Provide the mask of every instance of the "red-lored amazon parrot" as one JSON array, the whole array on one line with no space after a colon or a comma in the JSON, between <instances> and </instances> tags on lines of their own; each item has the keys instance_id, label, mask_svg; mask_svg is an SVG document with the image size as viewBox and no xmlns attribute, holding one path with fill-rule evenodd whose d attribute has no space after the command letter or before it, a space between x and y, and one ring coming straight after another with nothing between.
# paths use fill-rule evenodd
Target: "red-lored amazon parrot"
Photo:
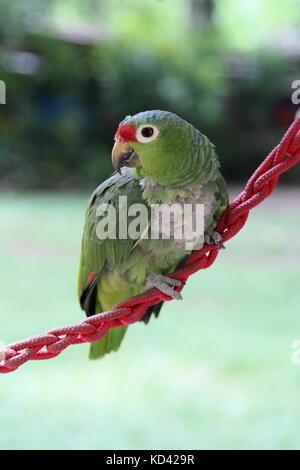
<instances>
[{"instance_id":1,"label":"red-lored amazon parrot","mask_svg":"<svg viewBox=\"0 0 300 470\"><path fill-rule=\"evenodd\" d=\"M169 233L170 238L145 236L145 228L137 239L121 236L121 220L125 220L132 204L142 204L148 208L152 205L193 204L204 204L204 233L206 242L220 244L220 238L217 233L213 231L222 213L228 206L228 193L226 184L219 170L219 163L214 146L209 139L190 124L173 113L159 110L153 110L126 117L120 124L115 136L115 142L112 152L112 162L117 172L99 186L91 196L86 213L79 272L78 291L81 306L88 316L112 309L116 304L149 288L154 287L177 299L182 296L174 289L180 282L167 277L191 251L191 247L184 238L180 239L175 237L174 223ZM106 354L119 348L127 327L112 328L102 339L91 345L90 358L99 358ZM115 237L108 238L100 237L97 229L99 221L99 208L110 204L114 209L117 216L110 231L115 233ZM147 323L152 313L158 316L162 303L149 308L142 320ZM119 202L126 197L127 208ZM184 224L183 219L177 219L177 224ZM148 223L146 230L147 234L151 228Z\"/></svg>"}]
</instances>

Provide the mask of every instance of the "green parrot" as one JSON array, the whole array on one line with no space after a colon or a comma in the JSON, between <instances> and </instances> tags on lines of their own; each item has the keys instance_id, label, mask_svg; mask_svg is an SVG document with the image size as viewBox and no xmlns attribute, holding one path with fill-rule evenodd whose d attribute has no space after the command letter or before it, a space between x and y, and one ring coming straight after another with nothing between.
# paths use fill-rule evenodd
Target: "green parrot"
<instances>
[{"instance_id":1,"label":"green parrot","mask_svg":"<svg viewBox=\"0 0 300 470\"><path fill-rule=\"evenodd\" d=\"M159 110L153 110L139 113L133 116L128 116L119 124L112 153L112 162L116 172L96 189L92 195L88 204L83 235L78 284L78 292L81 308L90 316L111 309L117 304L150 288L154 287L176 299L181 299L181 294L175 290L182 283L168 277L184 260L196 245L192 245L183 237L175 237L176 229L183 227L185 218L173 216L169 231L169 236L164 236L164 228L151 218L145 222L137 237L124 236L124 225L128 229L128 215L131 206L142 204L149 212L151 207L169 207L175 203L180 206L200 204L204 207L203 219L204 223L202 234L206 243L222 245L220 237L214 229L222 213L228 206L228 193L227 186L219 170L219 163L214 146L209 139L190 124L173 113ZM117 351L124 337L127 326L112 329L90 348L90 358L97 359L112 351ZM114 237L99 236L99 207L106 208L112 206L115 218L111 217L109 231ZM153 313L157 318L163 302L149 308L142 319L146 324ZM152 237L148 235L155 224L157 232ZM160 219L162 225L167 222Z\"/></svg>"}]
</instances>

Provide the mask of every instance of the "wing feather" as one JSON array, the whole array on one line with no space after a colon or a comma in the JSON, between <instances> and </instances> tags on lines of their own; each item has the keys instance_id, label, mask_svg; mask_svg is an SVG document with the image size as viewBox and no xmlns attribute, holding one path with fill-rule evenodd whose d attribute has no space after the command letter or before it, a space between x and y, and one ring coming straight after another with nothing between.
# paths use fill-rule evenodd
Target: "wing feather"
<instances>
[{"instance_id":1,"label":"wing feather","mask_svg":"<svg viewBox=\"0 0 300 470\"><path fill-rule=\"evenodd\" d=\"M97 274L98 281L107 267L111 269L121 265L126 260L134 245L135 240L129 239L120 239L118 236L120 210L123 217L123 209L119 207L119 196L127 196L128 206L134 203L143 203L140 186L137 180L133 178L129 172L126 172L121 175L115 174L99 185L92 195L89 201L86 213L85 224L83 233L79 271L78 282L78 293L79 299L88 284L88 278L91 273ZM113 205L116 211L116 239L107 238L103 240L98 238L96 230L99 219L97 212L98 205L108 203Z\"/></svg>"}]
</instances>

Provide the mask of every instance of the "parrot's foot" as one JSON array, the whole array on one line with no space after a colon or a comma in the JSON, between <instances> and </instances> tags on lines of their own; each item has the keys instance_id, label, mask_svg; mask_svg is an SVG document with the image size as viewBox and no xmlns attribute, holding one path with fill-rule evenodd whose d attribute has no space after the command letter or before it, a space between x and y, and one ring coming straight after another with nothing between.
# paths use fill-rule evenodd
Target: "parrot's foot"
<instances>
[{"instance_id":1,"label":"parrot's foot","mask_svg":"<svg viewBox=\"0 0 300 470\"><path fill-rule=\"evenodd\" d=\"M160 274L154 273L149 273L146 278L146 284L143 292L149 289L154 288L158 289L163 293L177 300L182 300L182 297L179 291L178 293L174 288L182 285L183 283L180 281Z\"/></svg>"},{"instance_id":2,"label":"parrot's foot","mask_svg":"<svg viewBox=\"0 0 300 470\"><path fill-rule=\"evenodd\" d=\"M222 237L221 236L218 232L213 231L209 232L211 233L205 234L204 240L206 244L214 246L218 246L219 249L225 249L225 247L222 241Z\"/></svg>"}]
</instances>

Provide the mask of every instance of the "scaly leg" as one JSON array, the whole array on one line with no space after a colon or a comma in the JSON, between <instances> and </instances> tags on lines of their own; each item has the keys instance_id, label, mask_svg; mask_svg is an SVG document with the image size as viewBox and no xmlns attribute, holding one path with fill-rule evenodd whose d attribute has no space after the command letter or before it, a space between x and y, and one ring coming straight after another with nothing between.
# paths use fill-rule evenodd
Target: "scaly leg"
<instances>
[{"instance_id":1,"label":"scaly leg","mask_svg":"<svg viewBox=\"0 0 300 470\"><path fill-rule=\"evenodd\" d=\"M205 243L213 246L217 245L219 249L225 249L225 247L222 241L222 237L221 236L218 232L212 231L207 234L205 234L204 239Z\"/></svg>"}]
</instances>

